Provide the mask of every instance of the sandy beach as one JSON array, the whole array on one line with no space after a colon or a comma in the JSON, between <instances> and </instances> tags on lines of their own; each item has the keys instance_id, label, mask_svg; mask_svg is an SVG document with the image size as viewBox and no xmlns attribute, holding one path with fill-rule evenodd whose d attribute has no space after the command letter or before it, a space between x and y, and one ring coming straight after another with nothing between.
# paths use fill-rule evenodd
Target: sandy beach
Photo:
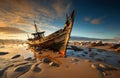
<instances>
[{"instance_id":1,"label":"sandy beach","mask_svg":"<svg viewBox=\"0 0 120 78\"><path fill-rule=\"evenodd\" d=\"M120 78L120 0L0 0L0 78Z\"/></svg>"},{"instance_id":2,"label":"sandy beach","mask_svg":"<svg viewBox=\"0 0 120 78\"><path fill-rule=\"evenodd\" d=\"M79 51L76 51L68 49L67 52L67 57L65 58L61 57L57 58L55 58L61 62L57 64L60 66L57 66L52 63L46 63L43 61L39 61L39 60L34 58L33 56L34 56L32 52L29 52L31 51L27 49L27 45L5 45L4 47L0 48L0 52L8 52L8 54L2 55L0 55L0 78L119 78L120 74L120 55L115 53L111 52L102 51L102 52L95 48L93 48L91 52L89 52L87 47L78 46L83 50Z\"/></svg>"}]
</instances>

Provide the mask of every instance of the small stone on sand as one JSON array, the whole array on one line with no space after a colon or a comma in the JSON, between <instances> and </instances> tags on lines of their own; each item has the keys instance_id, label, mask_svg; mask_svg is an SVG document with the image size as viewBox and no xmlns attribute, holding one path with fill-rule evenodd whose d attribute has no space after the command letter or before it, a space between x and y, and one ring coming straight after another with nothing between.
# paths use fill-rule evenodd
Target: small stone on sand
<instances>
[{"instance_id":1,"label":"small stone on sand","mask_svg":"<svg viewBox=\"0 0 120 78\"><path fill-rule=\"evenodd\" d=\"M103 72L102 72L104 76L111 76L111 73Z\"/></svg>"},{"instance_id":2,"label":"small stone on sand","mask_svg":"<svg viewBox=\"0 0 120 78\"><path fill-rule=\"evenodd\" d=\"M45 58L42 59L42 62L46 63L50 63L51 62L50 58L45 57Z\"/></svg>"},{"instance_id":3,"label":"small stone on sand","mask_svg":"<svg viewBox=\"0 0 120 78\"><path fill-rule=\"evenodd\" d=\"M99 65L97 64L93 64L92 63L91 68L96 69L98 69Z\"/></svg>"},{"instance_id":4,"label":"small stone on sand","mask_svg":"<svg viewBox=\"0 0 120 78\"><path fill-rule=\"evenodd\" d=\"M55 63L56 62L52 62L48 64L51 66L54 66L59 67L59 64Z\"/></svg>"},{"instance_id":5,"label":"small stone on sand","mask_svg":"<svg viewBox=\"0 0 120 78\"><path fill-rule=\"evenodd\" d=\"M79 60L75 58L70 59L75 62L78 62Z\"/></svg>"},{"instance_id":6,"label":"small stone on sand","mask_svg":"<svg viewBox=\"0 0 120 78\"><path fill-rule=\"evenodd\" d=\"M86 59L85 62L89 62L87 63L92 62L90 60Z\"/></svg>"},{"instance_id":7,"label":"small stone on sand","mask_svg":"<svg viewBox=\"0 0 120 78\"><path fill-rule=\"evenodd\" d=\"M98 65L102 68L106 68L106 66L102 64L100 64Z\"/></svg>"}]
</instances>

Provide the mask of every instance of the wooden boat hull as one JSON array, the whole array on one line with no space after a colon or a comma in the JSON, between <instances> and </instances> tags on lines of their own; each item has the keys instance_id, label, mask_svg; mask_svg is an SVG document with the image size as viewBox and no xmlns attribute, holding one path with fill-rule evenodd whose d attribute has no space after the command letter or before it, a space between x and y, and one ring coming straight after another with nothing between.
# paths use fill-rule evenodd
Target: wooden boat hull
<instances>
[{"instance_id":1,"label":"wooden boat hull","mask_svg":"<svg viewBox=\"0 0 120 78\"><path fill-rule=\"evenodd\" d=\"M63 29L61 29L45 37L35 40L36 39L28 40L27 43L28 43L30 48L33 48L39 50L47 49L52 50L56 52L58 52L63 56L67 55L66 54L66 49L70 36L73 24L74 20L74 11L73 11L68 21L68 16L66 22Z\"/></svg>"}]
</instances>

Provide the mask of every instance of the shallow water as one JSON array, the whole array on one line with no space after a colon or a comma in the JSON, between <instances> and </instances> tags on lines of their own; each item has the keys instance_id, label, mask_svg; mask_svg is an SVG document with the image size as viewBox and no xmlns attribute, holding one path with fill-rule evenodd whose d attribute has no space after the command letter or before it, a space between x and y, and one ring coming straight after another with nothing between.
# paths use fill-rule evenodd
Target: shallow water
<instances>
[{"instance_id":1,"label":"shallow water","mask_svg":"<svg viewBox=\"0 0 120 78\"><path fill-rule=\"evenodd\" d=\"M67 56L72 56L85 59L88 59L92 61L96 61L97 58L98 59L103 60L101 61L97 61L98 62L104 63L111 66L120 68L120 62L119 64L120 59L120 55L117 53L106 51L100 52L96 49L94 49L90 52L87 51L87 48L83 48L82 47L83 51L77 51L71 50L67 50ZM90 57L91 52L92 53L93 53L97 54L92 57ZM86 52L87 52L87 53L86 54Z\"/></svg>"}]
</instances>

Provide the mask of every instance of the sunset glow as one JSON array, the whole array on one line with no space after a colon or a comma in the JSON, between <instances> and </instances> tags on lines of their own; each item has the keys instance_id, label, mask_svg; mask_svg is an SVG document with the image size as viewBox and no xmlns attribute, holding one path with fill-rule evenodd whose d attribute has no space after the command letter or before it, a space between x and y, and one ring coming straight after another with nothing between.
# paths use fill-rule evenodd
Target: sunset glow
<instances>
[{"instance_id":1,"label":"sunset glow","mask_svg":"<svg viewBox=\"0 0 120 78\"><path fill-rule=\"evenodd\" d=\"M103 38L108 39L115 38L120 36L120 30L119 32L120 26L120 19L119 21L120 16L120 12L119 7L120 9L119 2L116 0L110 0L109 2L106 0L102 0L98 1L94 0L91 1L89 0L80 1L68 0L27 0L1 0L0 3L0 39L27 39L26 33L27 34L31 37L30 34L31 33L35 32L33 20L34 22L35 20L39 30L40 31L46 31L46 34L44 35L47 35L63 27L65 20L65 14L71 12L74 8L76 11L76 17L75 22L73 27L72 36L78 36L94 38Z\"/></svg>"}]
</instances>

